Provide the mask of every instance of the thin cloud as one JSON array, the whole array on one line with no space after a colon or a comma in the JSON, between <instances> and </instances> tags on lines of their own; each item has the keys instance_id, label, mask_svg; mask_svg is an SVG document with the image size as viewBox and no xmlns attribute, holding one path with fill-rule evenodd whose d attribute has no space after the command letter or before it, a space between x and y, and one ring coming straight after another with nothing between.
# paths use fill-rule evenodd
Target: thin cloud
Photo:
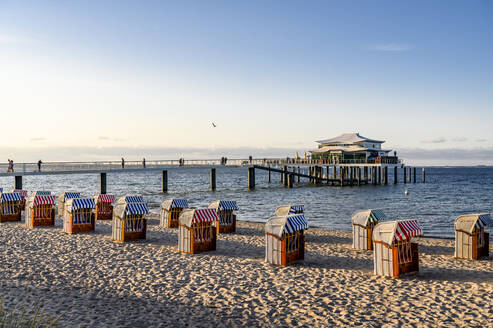
<instances>
[{"instance_id":1,"label":"thin cloud","mask_svg":"<svg viewBox=\"0 0 493 328\"><path fill-rule=\"evenodd\" d=\"M457 137L451 140L455 141L453 142L464 142L468 140L466 137Z\"/></svg>"},{"instance_id":2,"label":"thin cloud","mask_svg":"<svg viewBox=\"0 0 493 328\"><path fill-rule=\"evenodd\" d=\"M24 37L14 35L4 34L0 34L0 44L17 44L26 43L32 40L29 39Z\"/></svg>"},{"instance_id":3,"label":"thin cloud","mask_svg":"<svg viewBox=\"0 0 493 328\"><path fill-rule=\"evenodd\" d=\"M426 143L433 144L443 143L447 141L444 137L437 137L439 138L426 139L422 141L422 143Z\"/></svg>"},{"instance_id":4,"label":"thin cloud","mask_svg":"<svg viewBox=\"0 0 493 328\"><path fill-rule=\"evenodd\" d=\"M111 141L116 141L118 142L123 141L126 139L117 138L113 138L105 136L98 136L98 140Z\"/></svg>"},{"instance_id":5,"label":"thin cloud","mask_svg":"<svg viewBox=\"0 0 493 328\"><path fill-rule=\"evenodd\" d=\"M400 156L409 159L419 159L442 160L461 160L465 161L480 160L491 162L493 161L493 148L474 148L470 149L466 148L435 149L433 150L416 148L412 149L407 148L403 148L399 150Z\"/></svg>"},{"instance_id":6,"label":"thin cloud","mask_svg":"<svg viewBox=\"0 0 493 328\"><path fill-rule=\"evenodd\" d=\"M411 45L404 43L389 43L385 44L379 44L373 45L367 48L367 49L372 51L389 52L405 52L410 51L415 48Z\"/></svg>"},{"instance_id":7,"label":"thin cloud","mask_svg":"<svg viewBox=\"0 0 493 328\"><path fill-rule=\"evenodd\" d=\"M477 139L476 142L485 142L488 140L486 139Z\"/></svg>"},{"instance_id":8,"label":"thin cloud","mask_svg":"<svg viewBox=\"0 0 493 328\"><path fill-rule=\"evenodd\" d=\"M30 141L33 142L37 142L46 140L46 138L42 137L38 137L34 138L31 138Z\"/></svg>"}]
</instances>

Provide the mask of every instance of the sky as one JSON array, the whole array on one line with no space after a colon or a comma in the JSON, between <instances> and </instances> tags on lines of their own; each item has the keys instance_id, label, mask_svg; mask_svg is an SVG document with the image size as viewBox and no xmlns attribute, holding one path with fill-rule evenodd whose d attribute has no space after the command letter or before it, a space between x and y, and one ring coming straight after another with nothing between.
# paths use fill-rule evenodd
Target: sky
<instances>
[{"instance_id":1,"label":"sky","mask_svg":"<svg viewBox=\"0 0 493 328\"><path fill-rule=\"evenodd\" d=\"M3 136L0 140L0 160L10 158L16 161L95 160L150 158L157 159L191 158L292 156L317 147L314 141L356 131L367 137L386 141L384 148L394 150L410 164L445 165L493 164L493 1L134 1L1 1L0 5L0 106Z\"/></svg>"}]
</instances>

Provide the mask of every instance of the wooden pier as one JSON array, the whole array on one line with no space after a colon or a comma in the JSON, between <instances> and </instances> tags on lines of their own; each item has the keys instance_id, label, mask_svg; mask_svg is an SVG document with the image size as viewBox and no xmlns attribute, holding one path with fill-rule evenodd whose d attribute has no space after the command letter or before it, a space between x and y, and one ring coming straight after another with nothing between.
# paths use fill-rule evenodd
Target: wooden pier
<instances>
[{"instance_id":1,"label":"wooden pier","mask_svg":"<svg viewBox=\"0 0 493 328\"><path fill-rule=\"evenodd\" d=\"M296 182L300 184L307 182L314 185L323 185L343 187L349 186L378 185L389 185L388 173L389 167L394 169L394 184L399 183L398 172L402 168L402 183L417 183L417 169L398 164L361 163L333 164L315 161L263 158L265 159L238 159L228 160L226 164L219 159L205 160L188 160L148 161L144 163L136 161L123 163L119 162L61 162L43 163L41 169L32 163L20 163L15 167L23 169L19 172L1 172L0 176L14 176L14 189L22 189L23 176L52 175L81 174L100 174L100 193L105 194L107 190L107 173L126 173L148 171L161 171L161 192L168 193L168 169L182 167L197 167L210 168L210 191L216 191L216 170L222 167L248 167L248 181L247 187L254 190L256 183L255 170L268 171L268 183L272 182L271 173L279 174L281 183L288 188L293 188ZM425 169L422 167L421 180L423 184L426 180Z\"/></svg>"}]
</instances>

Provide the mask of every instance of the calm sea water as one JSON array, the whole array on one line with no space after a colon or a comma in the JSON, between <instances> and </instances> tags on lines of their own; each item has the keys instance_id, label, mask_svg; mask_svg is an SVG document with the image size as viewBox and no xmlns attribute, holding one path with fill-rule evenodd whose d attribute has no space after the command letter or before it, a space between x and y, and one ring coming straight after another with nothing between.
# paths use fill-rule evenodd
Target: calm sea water
<instances>
[{"instance_id":1,"label":"calm sea water","mask_svg":"<svg viewBox=\"0 0 493 328\"><path fill-rule=\"evenodd\" d=\"M379 208L384 210L389 219L417 218L423 228L425 235L453 237L453 220L459 215L474 212L493 212L493 167L457 168L426 168L427 183L402 184L402 169L399 169L399 184L394 185L392 174L389 178L389 186L335 187L311 185L304 181L291 189L283 188L278 174L272 174L272 183L267 184L267 172L256 170L256 189L252 191L247 190L247 168L217 167L217 192L209 192L209 168L173 168L168 170L169 192L166 196L160 193L160 183L161 175L159 171L123 173L107 173L108 192L117 196L128 194L142 195L148 203L152 212L158 212L160 202L167 197L186 198L193 207L206 207L210 201L219 199L228 200L236 200L239 206L238 219L264 222L272 215L276 206L293 203L305 205L305 215L309 221L310 225L332 229L351 230L351 214L358 209ZM82 174L77 175L43 176L23 176L23 188L29 190L49 190L56 195L63 191L79 191L87 197L99 192L99 174ZM13 187L13 177L0 177L0 186L7 190ZM417 181L421 181L420 172ZM408 196L403 192L408 189Z\"/></svg>"}]
</instances>

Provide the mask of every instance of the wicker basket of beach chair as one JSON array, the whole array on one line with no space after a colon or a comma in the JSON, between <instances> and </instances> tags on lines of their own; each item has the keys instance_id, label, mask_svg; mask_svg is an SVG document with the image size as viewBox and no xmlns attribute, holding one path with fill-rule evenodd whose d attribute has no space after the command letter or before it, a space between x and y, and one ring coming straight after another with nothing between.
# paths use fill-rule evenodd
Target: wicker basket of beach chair
<instances>
[{"instance_id":1,"label":"wicker basket of beach chair","mask_svg":"<svg viewBox=\"0 0 493 328\"><path fill-rule=\"evenodd\" d=\"M113 210L112 233L112 239L115 241L123 242L142 239L146 239L147 224L147 220L146 216L149 212L147 204L143 202L142 196L125 196L120 198ZM138 201L142 199L142 202Z\"/></svg>"},{"instance_id":2,"label":"wicker basket of beach chair","mask_svg":"<svg viewBox=\"0 0 493 328\"><path fill-rule=\"evenodd\" d=\"M33 228L39 226L53 226L55 223L55 206L56 198L54 195L50 195L50 191L34 191L28 198L26 202L26 206L25 217L26 227Z\"/></svg>"},{"instance_id":3,"label":"wicker basket of beach chair","mask_svg":"<svg viewBox=\"0 0 493 328\"><path fill-rule=\"evenodd\" d=\"M373 244L372 239L373 229L378 222L385 219L385 213L381 210L370 209L357 211L352 215L352 222L353 242L352 246L354 249L367 250L373 250Z\"/></svg>"},{"instance_id":4,"label":"wicker basket of beach chair","mask_svg":"<svg viewBox=\"0 0 493 328\"><path fill-rule=\"evenodd\" d=\"M113 195L104 194L94 195L95 207L96 205L95 212L95 219L98 220L111 220L113 216L113 204L115 200L115 196Z\"/></svg>"},{"instance_id":5,"label":"wicker basket of beach chair","mask_svg":"<svg viewBox=\"0 0 493 328\"><path fill-rule=\"evenodd\" d=\"M94 211L95 207L95 202L93 198L73 198L66 200L63 221L63 230L65 233L72 234L82 232L87 232L95 230L95 215Z\"/></svg>"},{"instance_id":6,"label":"wicker basket of beach chair","mask_svg":"<svg viewBox=\"0 0 493 328\"><path fill-rule=\"evenodd\" d=\"M183 210L189 207L187 200L183 199L178 199L171 198L163 200L161 204L160 227L167 228L177 228L179 225L179 217Z\"/></svg>"},{"instance_id":7,"label":"wicker basket of beach chair","mask_svg":"<svg viewBox=\"0 0 493 328\"><path fill-rule=\"evenodd\" d=\"M79 198L81 197L81 194L78 192L62 192L58 197L58 216L62 217L64 216L65 204L65 203L68 199Z\"/></svg>"},{"instance_id":8,"label":"wicker basket of beach chair","mask_svg":"<svg viewBox=\"0 0 493 328\"><path fill-rule=\"evenodd\" d=\"M181 214L179 220L178 248L180 252L191 254L207 251L216 250L216 228L219 217L214 209L185 209Z\"/></svg>"},{"instance_id":9,"label":"wicker basket of beach chair","mask_svg":"<svg viewBox=\"0 0 493 328\"><path fill-rule=\"evenodd\" d=\"M208 208L216 210L217 216L218 214L219 220L217 226L217 233L232 233L236 231L236 225L237 217L234 213L235 210L238 210L238 207L235 201L227 201L217 200L209 204Z\"/></svg>"},{"instance_id":10,"label":"wicker basket of beach chair","mask_svg":"<svg viewBox=\"0 0 493 328\"><path fill-rule=\"evenodd\" d=\"M22 199L21 204L21 210L23 211L25 210L25 206L28 192L26 191L28 190L16 189L12 189L10 192L20 193Z\"/></svg>"},{"instance_id":11,"label":"wicker basket of beach chair","mask_svg":"<svg viewBox=\"0 0 493 328\"><path fill-rule=\"evenodd\" d=\"M415 274L419 272L419 251L417 243L412 242L413 237L418 237L423 235L422 229L414 218L410 220L401 220L397 221L381 222L376 225L373 230L374 264L374 274L392 277L397 277L404 275Z\"/></svg>"},{"instance_id":12,"label":"wicker basket of beach chair","mask_svg":"<svg viewBox=\"0 0 493 328\"><path fill-rule=\"evenodd\" d=\"M21 205L22 199L20 193L0 193L0 222L17 221L21 221Z\"/></svg>"},{"instance_id":13,"label":"wicker basket of beach chair","mask_svg":"<svg viewBox=\"0 0 493 328\"><path fill-rule=\"evenodd\" d=\"M455 258L460 259L472 259L476 260L482 257L489 257L489 234L485 230L485 226L493 226L493 221L489 213L481 213L479 214L471 214L459 216L455 221Z\"/></svg>"},{"instance_id":14,"label":"wicker basket of beach chair","mask_svg":"<svg viewBox=\"0 0 493 328\"><path fill-rule=\"evenodd\" d=\"M304 230L308 229L308 224L303 214L290 214L292 215L280 216L275 216L270 218L265 225L265 250L266 252L265 261L271 264L285 266L290 263L304 260L305 241Z\"/></svg>"}]
</instances>

